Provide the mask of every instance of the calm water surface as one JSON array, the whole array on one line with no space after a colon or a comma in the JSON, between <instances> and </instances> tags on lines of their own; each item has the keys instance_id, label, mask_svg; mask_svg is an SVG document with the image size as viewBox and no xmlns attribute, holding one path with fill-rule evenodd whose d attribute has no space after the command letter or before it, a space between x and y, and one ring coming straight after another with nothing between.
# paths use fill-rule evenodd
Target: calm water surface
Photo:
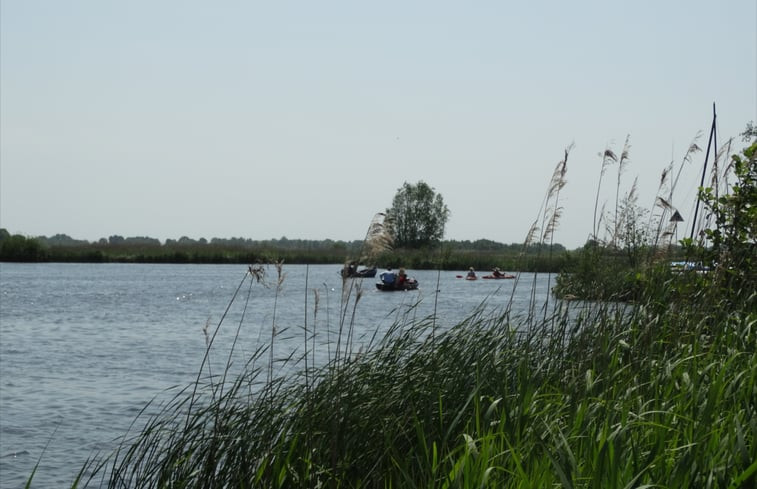
<instances>
[{"instance_id":1,"label":"calm water surface","mask_svg":"<svg viewBox=\"0 0 757 489\"><path fill-rule=\"evenodd\" d=\"M206 349L205 328L210 336L220 322L221 326L211 354L211 365L219 369L225 364L236 330L241 330L235 352L239 364L260 346L270 344L272 327L277 331L274 349L276 359L303 351L303 326L315 327L319 362L328 359L328 347L337 334L342 286L338 265L284 266L281 286L274 266L266 269L266 284L245 280L247 266L233 265L49 264L22 264L0 263L0 488L22 488L41 455L33 487L69 487L88 456L110 451L148 401L168 395L171 386L184 386L195 380ZM373 278L360 281L363 291L356 310L355 331L358 346L367 344L374 331L388 328L397 318L436 316L439 328L455 325L486 300L486 312L496 312L509 302L516 282L512 280L480 280L471 282L456 278L462 271L407 271L421 282L418 291L386 293L375 290ZM548 297L549 276L524 275L514 290L513 311L525 311L531 301L532 285L539 304ZM277 363L277 370L296 368Z\"/></svg>"}]
</instances>

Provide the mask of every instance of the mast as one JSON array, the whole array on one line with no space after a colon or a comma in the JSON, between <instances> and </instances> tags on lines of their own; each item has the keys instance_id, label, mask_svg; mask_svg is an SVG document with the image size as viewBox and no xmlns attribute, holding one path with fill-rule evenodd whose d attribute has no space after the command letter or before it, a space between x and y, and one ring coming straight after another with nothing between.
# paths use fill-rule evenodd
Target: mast
<instances>
[{"instance_id":1,"label":"mast","mask_svg":"<svg viewBox=\"0 0 757 489\"><path fill-rule=\"evenodd\" d=\"M710 153L711 146L715 145L715 152L717 151L716 136L716 115L715 104L713 101L713 116L710 133L704 164L700 185L700 187L704 187L704 183L706 174L708 160ZM692 225L691 229L690 238L693 241L696 225L697 227L697 219L699 207L701 199L698 193Z\"/></svg>"}]
</instances>

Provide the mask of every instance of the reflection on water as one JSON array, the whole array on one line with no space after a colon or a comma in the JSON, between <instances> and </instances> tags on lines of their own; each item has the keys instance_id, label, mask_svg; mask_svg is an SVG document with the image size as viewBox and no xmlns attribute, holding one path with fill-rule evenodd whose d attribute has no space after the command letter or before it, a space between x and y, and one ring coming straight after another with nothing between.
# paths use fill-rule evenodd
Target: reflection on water
<instances>
[{"instance_id":1,"label":"reflection on water","mask_svg":"<svg viewBox=\"0 0 757 489\"><path fill-rule=\"evenodd\" d=\"M112 448L116 439L125 434L136 414L154 397L167 398L166 388L186 385L195 380L209 339L218 328L210 358L210 371L221 372L239 330L233 361L240 369L258 347L273 344L273 359L300 358L304 351L305 327L312 336L307 346L316 350L308 357L323 363L332 357L341 324L354 330L353 352L368 347L372 338L381 336L393 323L433 318L438 329L454 326L481 305L484 314L496 314L512 303L513 314L528 314L529 304L543 304L548 297L549 277L528 275L516 280L489 280L467 281L456 278L460 271L407 271L421 282L418 291L382 292L375 289L373 279L347 279L348 294L343 294L340 265L284 266L280 283L274 267L268 268L265 283L246 281L247 266L233 265L40 264L0 264L0 487L22 487L44 450L35 478L35 487L69 487L87 457ZM276 361L277 375L300 366Z\"/></svg>"}]
</instances>

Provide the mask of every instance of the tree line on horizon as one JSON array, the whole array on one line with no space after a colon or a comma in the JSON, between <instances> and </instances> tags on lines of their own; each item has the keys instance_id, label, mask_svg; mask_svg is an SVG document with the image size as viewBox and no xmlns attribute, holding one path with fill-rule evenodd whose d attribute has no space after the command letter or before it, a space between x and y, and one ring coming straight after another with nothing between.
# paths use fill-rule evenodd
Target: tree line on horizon
<instances>
[{"instance_id":1,"label":"tree line on horizon","mask_svg":"<svg viewBox=\"0 0 757 489\"><path fill-rule=\"evenodd\" d=\"M155 238L144 236L127 237L116 235L94 241L77 239L65 234L30 237L18 234L12 234L6 229L0 227L0 261L13 262L154 262L177 263L236 263L283 260L289 263L339 263L358 255L363 244L362 240L345 241L328 239L318 240L293 239L285 238L261 240L238 237L227 238L195 239L183 236L178 239L168 239L163 242ZM491 256L539 255L545 252L545 246L536 244L524 247L523 243L507 244L487 239L471 240L447 240L435 243L434 249L443 250L449 259L449 253L467 255L473 265L490 261ZM386 252L384 261L397 261L402 256L428 256L427 249L397 248ZM567 251L562 244L554 244L551 248L552 253L563 254ZM473 260L473 254L480 258Z\"/></svg>"},{"instance_id":2,"label":"tree line on horizon","mask_svg":"<svg viewBox=\"0 0 757 489\"><path fill-rule=\"evenodd\" d=\"M31 238L20 235L11 235L6 229L0 229L0 261L140 262L199 263L231 263L285 261L289 263L332 263L357 261L370 266L391 264L435 269L441 263L469 266L514 266L516 256L545 254L551 259L555 253L565 254L565 248L560 244L533 242L506 244L487 239L469 240L444 240L445 228L450 212L441 194L422 180L414 184L406 182L398 189L390 207L374 216L364 239L350 241L289 239L285 237L278 239L259 240L237 237L228 238L194 239L184 236L177 239L168 239L163 243L158 239L146 236L126 237L115 235L92 242L76 239L64 234ZM497 254L507 256L510 260L493 263L493 257Z\"/></svg>"}]
</instances>

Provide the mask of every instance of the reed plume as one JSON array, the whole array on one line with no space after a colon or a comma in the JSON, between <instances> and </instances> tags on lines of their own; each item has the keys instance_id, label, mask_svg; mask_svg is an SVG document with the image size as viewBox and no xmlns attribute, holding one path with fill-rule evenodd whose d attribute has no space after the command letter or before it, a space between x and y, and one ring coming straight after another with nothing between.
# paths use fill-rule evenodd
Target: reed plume
<instances>
[{"instance_id":1,"label":"reed plume","mask_svg":"<svg viewBox=\"0 0 757 489\"><path fill-rule=\"evenodd\" d=\"M599 224L597 220L597 212L599 205L598 205L601 188L602 180L608 166L617 161L617 156L608 146L602 154L602 160L600 173L595 201L593 223L592 239L596 240L598 239L597 235L597 231ZM600 215L600 221L601 219L601 213ZM603 208L602 212L604 212Z\"/></svg>"},{"instance_id":2,"label":"reed plume","mask_svg":"<svg viewBox=\"0 0 757 489\"><path fill-rule=\"evenodd\" d=\"M620 158L618 160L617 181L615 199L615 219L612 244L616 246L616 240L619 230L618 231L619 219L618 221L620 187L621 183L622 175L624 173L625 169L629 162L630 139L630 135L627 135Z\"/></svg>"},{"instance_id":3,"label":"reed plume","mask_svg":"<svg viewBox=\"0 0 757 489\"><path fill-rule=\"evenodd\" d=\"M393 245L394 239L384 213L376 213L370 222L363 244L363 248L360 254L360 259L369 262L377 257L380 253L391 250Z\"/></svg>"},{"instance_id":4,"label":"reed plume","mask_svg":"<svg viewBox=\"0 0 757 489\"><path fill-rule=\"evenodd\" d=\"M538 241L539 245L549 244L549 251L551 255L554 233L557 228L563 210L559 203L560 192L567 182L566 177L568 156L575 144L571 143L564 151L564 158L557 163L552 175L544 198L542 202L536 219L530 228L525 239L522 253L524 256L529 246L536 244L536 237L541 233ZM531 305L529 309L529 318L533 318L533 313L535 305L535 287L532 283L531 294ZM510 299L511 305L519 279L519 274L513 283L513 288ZM545 314L548 306L548 301L544 305ZM535 272L533 278L535 284L537 276ZM537 252L541 253L542 245Z\"/></svg>"},{"instance_id":5,"label":"reed plume","mask_svg":"<svg viewBox=\"0 0 757 489\"><path fill-rule=\"evenodd\" d=\"M733 162L729 160L733 138L730 138L719 150L716 154L713 163L711 171L710 185L715 191L715 197L717 198L720 193L727 192L729 187L727 180L728 175L732 169ZM720 161L725 161L729 163L721 168Z\"/></svg>"},{"instance_id":6,"label":"reed plume","mask_svg":"<svg viewBox=\"0 0 757 489\"><path fill-rule=\"evenodd\" d=\"M565 177L567 170L567 161L569 153L574 145L572 144L564 150L564 158L557 165L552 176L546 199L547 203L545 208L546 212L545 214L546 220L541 241L544 244L548 243L552 244L554 232L556 229L562 214L562 207L559 206L559 196L560 192L567 182Z\"/></svg>"},{"instance_id":7,"label":"reed plume","mask_svg":"<svg viewBox=\"0 0 757 489\"><path fill-rule=\"evenodd\" d=\"M659 219L653 242L655 247L656 247L661 237L662 226L665 215L669 212L672 207L670 204L662 195L665 191L673 165L672 159L668 166L662 171L654 203L649 217L648 228L652 230L652 221L655 215L654 209L660 209Z\"/></svg>"}]
</instances>

